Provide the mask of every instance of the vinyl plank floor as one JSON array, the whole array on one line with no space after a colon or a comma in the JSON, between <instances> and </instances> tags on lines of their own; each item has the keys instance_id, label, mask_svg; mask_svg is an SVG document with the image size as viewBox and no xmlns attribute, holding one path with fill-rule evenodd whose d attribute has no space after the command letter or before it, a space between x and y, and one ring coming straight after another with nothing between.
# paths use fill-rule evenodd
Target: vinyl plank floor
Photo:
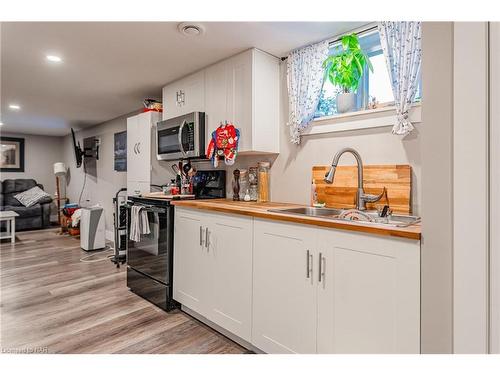
<instances>
[{"instance_id":1,"label":"vinyl plank floor","mask_svg":"<svg viewBox=\"0 0 500 375\"><path fill-rule=\"evenodd\" d=\"M18 232L15 246L4 241L0 243L0 347L11 351L36 348L47 353L177 353L203 354L246 353L245 349L197 320L180 311L167 313L129 291L126 285L126 273L124 267L117 268L107 259L98 262L84 263L79 260L89 254L81 250L77 239L58 235L56 228L38 231ZM96 254L94 258L104 258L108 253Z\"/></svg>"}]
</instances>

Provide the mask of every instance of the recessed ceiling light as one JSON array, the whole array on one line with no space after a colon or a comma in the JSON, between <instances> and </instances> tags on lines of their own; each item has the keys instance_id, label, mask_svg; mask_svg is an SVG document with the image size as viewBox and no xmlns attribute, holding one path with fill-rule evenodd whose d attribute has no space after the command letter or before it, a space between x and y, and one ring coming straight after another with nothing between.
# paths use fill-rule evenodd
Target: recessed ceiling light
<instances>
[{"instance_id":1,"label":"recessed ceiling light","mask_svg":"<svg viewBox=\"0 0 500 375\"><path fill-rule=\"evenodd\" d=\"M198 36L204 33L205 29L204 28L201 24L184 22L178 25L178 31L182 34L186 36Z\"/></svg>"},{"instance_id":2,"label":"recessed ceiling light","mask_svg":"<svg viewBox=\"0 0 500 375\"><path fill-rule=\"evenodd\" d=\"M46 58L49 62L59 63L62 62L62 58L58 56L54 55L47 55Z\"/></svg>"},{"instance_id":3,"label":"recessed ceiling light","mask_svg":"<svg viewBox=\"0 0 500 375\"><path fill-rule=\"evenodd\" d=\"M0 126L4 125L2 124L4 123L0 121Z\"/></svg>"},{"instance_id":4,"label":"recessed ceiling light","mask_svg":"<svg viewBox=\"0 0 500 375\"><path fill-rule=\"evenodd\" d=\"M21 108L20 105L16 104L10 104L9 107L10 109L15 110L19 110Z\"/></svg>"}]
</instances>

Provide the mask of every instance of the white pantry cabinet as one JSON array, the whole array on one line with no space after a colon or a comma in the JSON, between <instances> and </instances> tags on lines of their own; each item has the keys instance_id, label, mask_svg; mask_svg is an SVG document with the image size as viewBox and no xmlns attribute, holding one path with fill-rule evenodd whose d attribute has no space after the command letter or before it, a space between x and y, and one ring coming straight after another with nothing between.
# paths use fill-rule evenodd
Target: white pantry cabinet
<instances>
[{"instance_id":1,"label":"white pantry cabinet","mask_svg":"<svg viewBox=\"0 0 500 375\"><path fill-rule=\"evenodd\" d=\"M362 233L323 229L307 226L254 219L253 306L253 344L267 353L420 353L420 288L420 241L375 236Z\"/></svg>"},{"instance_id":2,"label":"white pantry cabinet","mask_svg":"<svg viewBox=\"0 0 500 375\"><path fill-rule=\"evenodd\" d=\"M241 216L214 214L197 210L176 208L175 220L174 249L174 299L230 332L250 343L251 337L252 268L252 247L253 219Z\"/></svg>"},{"instance_id":3,"label":"white pantry cabinet","mask_svg":"<svg viewBox=\"0 0 500 375\"><path fill-rule=\"evenodd\" d=\"M316 232L314 227L283 223L274 221L254 219L253 282L253 321L252 344L267 353L316 353L316 289L314 264L315 260L314 253L316 245Z\"/></svg>"},{"instance_id":4,"label":"white pantry cabinet","mask_svg":"<svg viewBox=\"0 0 500 375\"><path fill-rule=\"evenodd\" d=\"M227 121L233 123L240 131L239 152L244 153L279 153L279 59L257 49L253 48L209 67L206 70L205 83L206 111L208 124L207 131L208 138L221 122Z\"/></svg>"},{"instance_id":5,"label":"white pantry cabinet","mask_svg":"<svg viewBox=\"0 0 500 375\"><path fill-rule=\"evenodd\" d=\"M317 270L321 272L321 276L317 273L318 296L317 353L420 353L420 241L376 236L363 233L318 229L318 247Z\"/></svg>"},{"instance_id":6,"label":"white pantry cabinet","mask_svg":"<svg viewBox=\"0 0 500 375\"><path fill-rule=\"evenodd\" d=\"M150 191L151 177L151 156L155 146L152 144L154 139L152 136L154 134L153 130L157 123L160 119L161 115L157 112L150 111L136 115L127 119L127 191L128 195L136 195Z\"/></svg>"},{"instance_id":7,"label":"white pantry cabinet","mask_svg":"<svg viewBox=\"0 0 500 375\"><path fill-rule=\"evenodd\" d=\"M187 76L164 87L162 95L163 97L163 120L165 120L193 112L197 111L200 112L205 112L205 71L203 70Z\"/></svg>"}]
</instances>

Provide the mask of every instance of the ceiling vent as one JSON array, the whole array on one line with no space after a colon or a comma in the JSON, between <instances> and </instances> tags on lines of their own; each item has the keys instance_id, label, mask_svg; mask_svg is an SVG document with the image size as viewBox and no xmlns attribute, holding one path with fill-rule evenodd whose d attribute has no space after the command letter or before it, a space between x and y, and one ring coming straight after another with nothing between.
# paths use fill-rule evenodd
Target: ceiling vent
<instances>
[{"instance_id":1,"label":"ceiling vent","mask_svg":"<svg viewBox=\"0 0 500 375\"><path fill-rule=\"evenodd\" d=\"M178 30L182 35L189 36L199 36L203 34L204 32L204 28L201 24L183 22L178 25Z\"/></svg>"}]
</instances>

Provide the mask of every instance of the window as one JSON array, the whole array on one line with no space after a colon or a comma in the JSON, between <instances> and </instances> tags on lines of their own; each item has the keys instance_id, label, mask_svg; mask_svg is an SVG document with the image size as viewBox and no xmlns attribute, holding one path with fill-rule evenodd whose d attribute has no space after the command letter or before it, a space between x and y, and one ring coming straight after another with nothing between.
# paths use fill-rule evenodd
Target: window
<instances>
[{"instance_id":1,"label":"window","mask_svg":"<svg viewBox=\"0 0 500 375\"><path fill-rule=\"evenodd\" d=\"M386 65L385 59L380 42L379 34L377 30L373 30L358 35L360 46L368 56L373 67L373 74L366 66L362 78L356 92L356 106L358 110L363 110L368 108L368 104L374 97L378 103L378 107L382 107L392 105L394 101L390 80ZM335 101L336 95L340 92L340 88L335 86L326 78L325 78L317 110L314 117L318 118L337 114ZM342 49L340 42L337 42L330 45L330 55L337 55ZM421 97L421 84L420 82L415 101L420 101Z\"/></svg>"}]
</instances>

